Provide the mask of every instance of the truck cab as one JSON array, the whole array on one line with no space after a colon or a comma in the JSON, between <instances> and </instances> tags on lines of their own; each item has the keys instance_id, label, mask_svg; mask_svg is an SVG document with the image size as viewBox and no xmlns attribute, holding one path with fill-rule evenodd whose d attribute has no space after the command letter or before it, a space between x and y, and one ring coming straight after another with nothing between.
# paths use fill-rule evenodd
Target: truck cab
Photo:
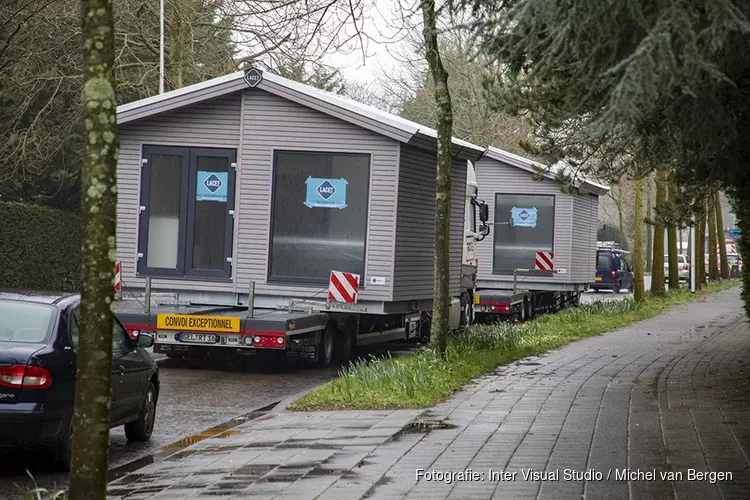
<instances>
[{"instance_id":1,"label":"truck cab","mask_svg":"<svg viewBox=\"0 0 750 500\"><path fill-rule=\"evenodd\" d=\"M467 170L467 178L465 198L465 209L464 242L462 260L462 288L465 292L462 301L462 311L461 316L462 324L470 324L473 320L473 306L477 275L478 263L476 252L476 243L483 240L490 233L490 228L487 224L488 216L488 207L486 203L478 199L478 185L474 165L468 161ZM479 218L479 226L477 223Z\"/></svg>"}]
</instances>

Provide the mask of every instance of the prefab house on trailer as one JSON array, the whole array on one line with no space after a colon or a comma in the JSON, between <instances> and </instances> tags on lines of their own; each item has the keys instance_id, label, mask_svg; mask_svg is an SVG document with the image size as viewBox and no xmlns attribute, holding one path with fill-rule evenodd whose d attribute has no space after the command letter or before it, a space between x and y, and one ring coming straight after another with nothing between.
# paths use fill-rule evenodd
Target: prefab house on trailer
<instances>
[{"instance_id":1,"label":"prefab house on trailer","mask_svg":"<svg viewBox=\"0 0 750 500\"><path fill-rule=\"evenodd\" d=\"M557 172L529 159L490 146L476 164L476 175L481 197L485 199L489 207L489 216L492 226L492 235L476 245L478 263L477 280L478 298L476 302L478 312L518 313L525 317L533 315L534 300L541 297L549 305L556 300L575 297L594 281L599 197L606 194L610 188L588 180L576 179L575 192L565 193L556 179ZM535 296L526 292L514 298L522 300L527 298L528 307L525 311L522 304L513 304L513 295L520 290L557 293Z\"/></svg>"},{"instance_id":2,"label":"prefab house on trailer","mask_svg":"<svg viewBox=\"0 0 750 500\"><path fill-rule=\"evenodd\" d=\"M436 132L413 122L267 72L251 69L120 106L117 110L120 138L118 167L117 249L124 289L144 289L147 278L152 289L177 292L181 303L284 310L299 302L325 303L332 270L360 275L357 305L332 302L326 308L380 315L430 310L433 294L433 270ZM451 263L451 295L459 297L464 230L467 161L476 161L484 149L454 138L450 243ZM142 317L132 320L147 327L155 319Z\"/></svg>"}]
</instances>

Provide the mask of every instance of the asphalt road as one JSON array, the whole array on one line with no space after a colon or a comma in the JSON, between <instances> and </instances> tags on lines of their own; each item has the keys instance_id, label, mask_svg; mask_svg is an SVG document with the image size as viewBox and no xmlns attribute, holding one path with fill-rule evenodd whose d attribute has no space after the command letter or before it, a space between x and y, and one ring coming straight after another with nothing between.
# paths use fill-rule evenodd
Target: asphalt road
<instances>
[{"instance_id":1,"label":"asphalt road","mask_svg":"<svg viewBox=\"0 0 750 500\"><path fill-rule=\"evenodd\" d=\"M607 301L612 300L621 300L627 297L631 297L633 295L627 292L624 288L619 295L609 290L604 290L597 292L590 290L582 295L581 302L584 303L594 302L599 300L603 300ZM644 285L646 290L650 289L651 283L651 276L644 276Z\"/></svg>"}]
</instances>

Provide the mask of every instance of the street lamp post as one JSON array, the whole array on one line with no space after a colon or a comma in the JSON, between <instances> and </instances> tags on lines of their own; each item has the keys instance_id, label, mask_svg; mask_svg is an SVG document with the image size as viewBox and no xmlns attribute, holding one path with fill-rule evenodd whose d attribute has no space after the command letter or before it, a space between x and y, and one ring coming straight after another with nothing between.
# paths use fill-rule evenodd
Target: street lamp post
<instances>
[{"instance_id":1,"label":"street lamp post","mask_svg":"<svg viewBox=\"0 0 750 500\"><path fill-rule=\"evenodd\" d=\"M165 0L160 0L160 64L159 87L159 92L160 94L164 93L164 83L165 79L164 62L164 34Z\"/></svg>"}]
</instances>

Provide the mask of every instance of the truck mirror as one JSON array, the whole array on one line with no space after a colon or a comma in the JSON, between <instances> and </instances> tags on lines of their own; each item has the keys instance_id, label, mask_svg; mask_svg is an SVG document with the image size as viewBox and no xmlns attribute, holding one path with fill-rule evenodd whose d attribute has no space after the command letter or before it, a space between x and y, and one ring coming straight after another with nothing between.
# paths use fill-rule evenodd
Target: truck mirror
<instances>
[{"instance_id":1,"label":"truck mirror","mask_svg":"<svg viewBox=\"0 0 750 500\"><path fill-rule=\"evenodd\" d=\"M486 203L482 202L479 206L479 218L481 222L487 222L489 218L489 215L488 206Z\"/></svg>"}]
</instances>

